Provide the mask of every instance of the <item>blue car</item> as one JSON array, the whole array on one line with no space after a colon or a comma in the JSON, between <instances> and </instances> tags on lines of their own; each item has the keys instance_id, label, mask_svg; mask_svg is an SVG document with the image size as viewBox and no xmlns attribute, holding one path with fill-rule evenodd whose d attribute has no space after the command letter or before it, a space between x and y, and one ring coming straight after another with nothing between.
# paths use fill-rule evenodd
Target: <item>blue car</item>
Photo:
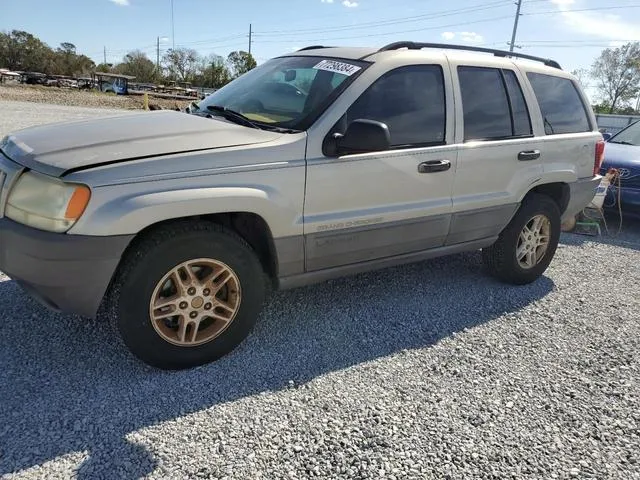
<instances>
[{"instance_id":1,"label":"blue car","mask_svg":"<svg viewBox=\"0 0 640 480\"><path fill-rule=\"evenodd\" d=\"M623 215L640 217L640 121L632 124L606 140L604 159L601 170L602 176L611 168L617 169L620 176L620 192L618 192L618 181L614 180L613 185L609 187L604 203L604 210L619 210L619 201Z\"/></svg>"}]
</instances>

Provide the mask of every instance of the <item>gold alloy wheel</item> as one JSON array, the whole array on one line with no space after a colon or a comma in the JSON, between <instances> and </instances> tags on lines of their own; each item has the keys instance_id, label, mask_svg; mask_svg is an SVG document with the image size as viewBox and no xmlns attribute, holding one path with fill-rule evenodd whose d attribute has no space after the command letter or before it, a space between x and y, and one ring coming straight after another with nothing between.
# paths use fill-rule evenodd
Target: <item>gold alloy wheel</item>
<instances>
[{"instance_id":1,"label":"gold alloy wheel","mask_svg":"<svg viewBox=\"0 0 640 480\"><path fill-rule=\"evenodd\" d=\"M516 253L516 257L520 266L524 269L530 269L538 265L545 255L548 249L550 241L551 223L549 219L543 215L537 215L529 220L519 235Z\"/></svg>"},{"instance_id":2,"label":"gold alloy wheel","mask_svg":"<svg viewBox=\"0 0 640 480\"><path fill-rule=\"evenodd\" d=\"M152 324L157 333L165 340L175 345L188 347L201 345L218 337L233 321L239 309L241 298L240 282L234 271L227 265L219 261L207 258L200 258L184 262L171 269L157 284L150 299L149 313Z\"/></svg>"}]
</instances>

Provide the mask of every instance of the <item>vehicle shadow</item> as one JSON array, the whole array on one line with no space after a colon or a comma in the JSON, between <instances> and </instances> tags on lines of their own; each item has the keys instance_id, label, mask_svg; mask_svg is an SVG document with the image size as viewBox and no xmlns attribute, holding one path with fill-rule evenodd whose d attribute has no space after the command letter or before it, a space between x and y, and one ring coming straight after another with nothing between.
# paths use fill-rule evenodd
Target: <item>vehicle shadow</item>
<instances>
[{"instance_id":1,"label":"vehicle shadow","mask_svg":"<svg viewBox=\"0 0 640 480\"><path fill-rule=\"evenodd\" d=\"M627 248L634 250L640 251L640 220L633 217L623 217L621 231L618 233L620 222L618 215L611 213L605 215L607 231L604 222L600 221L601 231L601 235L597 236L585 235L574 233L563 233L560 240L562 244L571 245L582 245L588 243L600 243L612 246Z\"/></svg>"},{"instance_id":2,"label":"vehicle shadow","mask_svg":"<svg viewBox=\"0 0 640 480\"><path fill-rule=\"evenodd\" d=\"M150 451L131 440L130 432L264 391L295 388L321 375L409 349L426 348L455 332L482 324L509 312L515 312L547 295L555 286L548 276L524 287L507 286L483 276L479 254L469 253L332 281L314 286L274 294L253 333L235 352L210 365L186 371L164 372L150 368L133 358L123 346L110 323L54 314L32 301L13 281L0 282L0 402L4 411L0 425L0 475L31 467L65 454L88 451L88 456L77 472L79 478L93 478L106 471L119 478L137 478L152 472L158 463Z\"/></svg>"}]
</instances>

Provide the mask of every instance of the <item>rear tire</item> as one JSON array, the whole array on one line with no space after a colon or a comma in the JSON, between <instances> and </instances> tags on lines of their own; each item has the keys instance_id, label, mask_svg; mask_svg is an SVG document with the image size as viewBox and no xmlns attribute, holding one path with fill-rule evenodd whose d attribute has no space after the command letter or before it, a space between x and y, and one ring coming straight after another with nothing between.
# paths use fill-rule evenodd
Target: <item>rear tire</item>
<instances>
[{"instance_id":1,"label":"rear tire","mask_svg":"<svg viewBox=\"0 0 640 480\"><path fill-rule=\"evenodd\" d=\"M246 242L233 232L217 224L185 222L159 228L134 245L122 261L123 266L112 288L113 307L121 337L131 352L145 363L161 369L183 369L209 363L229 353L241 343L254 327L262 307L265 296L264 272L256 255Z\"/></svg>"},{"instance_id":2,"label":"rear tire","mask_svg":"<svg viewBox=\"0 0 640 480\"><path fill-rule=\"evenodd\" d=\"M561 215L557 205L549 196L538 194L529 194L525 198L515 216L500 234L498 240L491 246L482 250L483 261L489 274L506 283L521 285L531 283L540 277L548 267L556 251L560 236L561 228ZM546 238L547 243L542 253L542 241ZM540 230L537 234L533 232L539 225Z\"/></svg>"}]
</instances>

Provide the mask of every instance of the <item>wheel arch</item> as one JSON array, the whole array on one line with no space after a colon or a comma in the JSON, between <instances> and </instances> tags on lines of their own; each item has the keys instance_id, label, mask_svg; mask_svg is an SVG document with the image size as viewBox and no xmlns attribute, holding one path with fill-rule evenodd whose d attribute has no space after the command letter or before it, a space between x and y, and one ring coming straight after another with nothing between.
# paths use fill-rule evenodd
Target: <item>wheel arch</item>
<instances>
[{"instance_id":1,"label":"wheel arch","mask_svg":"<svg viewBox=\"0 0 640 480\"><path fill-rule=\"evenodd\" d=\"M167 219L150 224L138 232L131 241L122 256L123 260L129 251L133 250L140 241L157 230L172 224L195 222L209 222L223 226L231 230L241 237L254 251L258 257L266 275L273 281L277 278L278 270L277 252L271 228L263 217L253 212L242 211L229 212L187 216Z\"/></svg>"},{"instance_id":2,"label":"wheel arch","mask_svg":"<svg viewBox=\"0 0 640 480\"><path fill-rule=\"evenodd\" d=\"M522 201L532 194L541 194L550 197L555 202L559 209L561 216L565 211L569 205L570 195L570 185L564 182L551 182L537 185L532 188L526 193L521 201Z\"/></svg>"}]
</instances>

